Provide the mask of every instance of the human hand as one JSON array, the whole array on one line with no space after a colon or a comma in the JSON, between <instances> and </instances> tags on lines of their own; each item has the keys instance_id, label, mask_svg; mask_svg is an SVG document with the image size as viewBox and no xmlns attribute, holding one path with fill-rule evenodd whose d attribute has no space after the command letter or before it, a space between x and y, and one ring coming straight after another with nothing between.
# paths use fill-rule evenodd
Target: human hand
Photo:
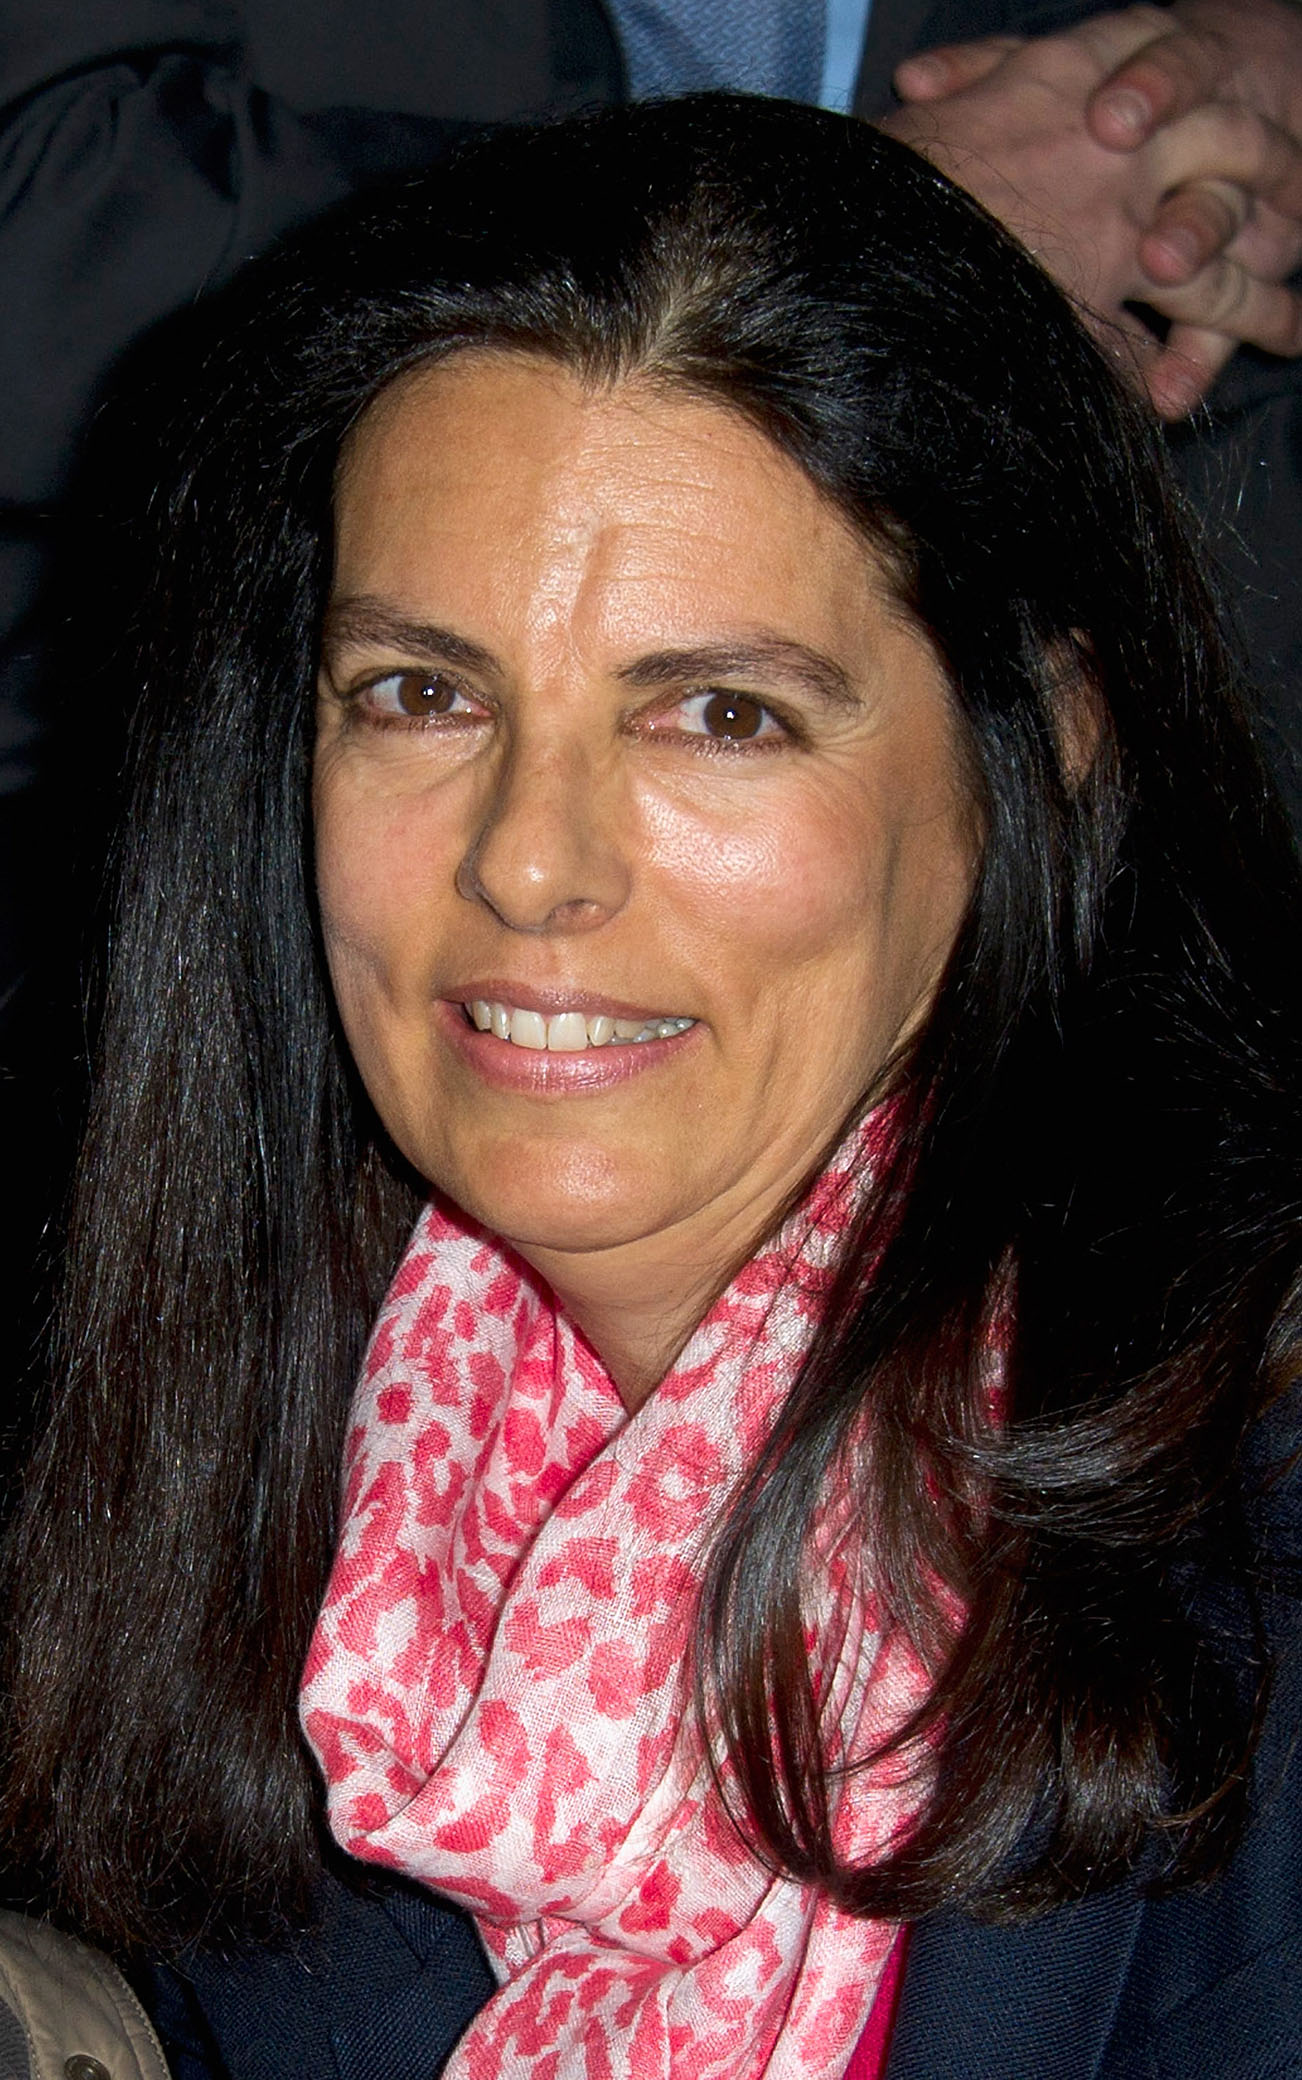
<instances>
[{"instance_id":1,"label":"human hand","mask_svg":"<svg viewBox=\"0 0 1302 2080\"><path fill-rule=\"evenodd\" d=\"M1089 127L1098 141L1123 152L1140 146L1160 127L1212 102L1241 106L1275 126L1294 148L1302 147L1302 11L1283 0L1188 0L1165 13L1161 30L1095 90L1086 113ZM1242 222L1218 216L1219 197L1193 190L1166 197L1139 248L1140 263L1154 284L1184 284L1224 254L1261 279L1280 280L1302 263L1302 224L1258 196ZM1198 349L1209 358L1219 351L1216 334Z\"/></svg>"},{"instance_id":2,"label":"human hand","mask_svg":"<svg viewBox=\"0 0 1302 2080\"><path fill-rule=\"evenodd\" d=\"M1121 151L1144 142L1154 129L1210 101L1236 102L1273 121L1296 142L1302 142L1302 10L1287 0L1182 0L1161 12L1157 30L1095 90L1087 119L1099 141Z\"/></svg>"},{"instance_id":3,"label":"human hand","mask_svg":"<svg viewBox=\"0 0 1302 2080\"><path fill-rule=\"evenodd\" d=\"M1095 18L1062 35L1035 39L1000 37L926 53L905 62L895 80L907 103L882 126L923 150L1019 234L1113 343L1123 334L1156 409L1170 419L1189 411L1238 344L1246 340L1282 355L1302 352L1302 305L1281 283L1302 258L1302 17L1278 0L1183 0L1171 11L1142 6ZM1149 304L1172 322L1164 347L1121 307L1129 300ZM1242 22L1244 29L1231 65L1228 44ZM1099 161L1111 152L1119 181Z\"/></svg>"}]
</instances>

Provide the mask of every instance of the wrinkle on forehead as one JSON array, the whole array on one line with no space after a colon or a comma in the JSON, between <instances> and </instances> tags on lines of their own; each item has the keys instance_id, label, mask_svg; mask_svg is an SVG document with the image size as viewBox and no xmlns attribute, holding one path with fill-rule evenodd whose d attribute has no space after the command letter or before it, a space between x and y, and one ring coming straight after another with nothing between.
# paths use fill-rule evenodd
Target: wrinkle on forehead
<instances>
[{"instance_id":1,"label":"wrinkle on forehead","mask_svg":"<svg viewBox=\"0 0 1302 2080\"><path fill-rule=\"evenodd\" d=\"M682 569L734 562L740 578L754 580L754 624L762 624L767 589L800 582L813 542L841 535L847 585L882 590L876 561L858 533L824 494L746 418L721 402L636 375L612 382L585 382L569 368L542 358L470 351L400 379L375 402L352 435L341 464L341 562L350 558L349 519L396 548L388 566L418 594L421 570L445 539L452 554L466 551L459 513L469 507L495 540L497 597L514 601L525 643L550 674L589 645L632 640L676 592L683 625L660 630L661 638L688 643L693 637L690 590L684 595ZM809 523L765 542L763 574L749 534L757 472L772 481L775 502L804 508ZM445 414L457 414L460 436L451 455L439 451L436 433L399 442L384 438L399 413L407 429L418 424L423 392L432 429ZM402 528L411 535L410 573L404 567ZM472 438L476 415L485 422L482 448ZM498 380L483 385L486 366Z\"/></svg>"}]
</instances>

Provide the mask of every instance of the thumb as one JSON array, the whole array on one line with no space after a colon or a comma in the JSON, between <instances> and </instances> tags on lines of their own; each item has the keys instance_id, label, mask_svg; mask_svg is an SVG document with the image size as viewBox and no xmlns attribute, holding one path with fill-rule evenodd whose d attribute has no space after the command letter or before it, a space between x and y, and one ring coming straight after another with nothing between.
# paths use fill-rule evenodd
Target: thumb
<instances>
[{"instance_id":1,"label":"thumb","mask_svg":"<svg viewBox=\"0 0 1302 2080\"><path fill-rule=\"evenodd\" d=\"M1011 54L1021 48L1026 39L1014 36L993 36L965 43L943 46L907 58L896 68L892 84L899 99L905 102L924 102L940 100L979 83L993 72Z\"/></svg>"}]
</instances>

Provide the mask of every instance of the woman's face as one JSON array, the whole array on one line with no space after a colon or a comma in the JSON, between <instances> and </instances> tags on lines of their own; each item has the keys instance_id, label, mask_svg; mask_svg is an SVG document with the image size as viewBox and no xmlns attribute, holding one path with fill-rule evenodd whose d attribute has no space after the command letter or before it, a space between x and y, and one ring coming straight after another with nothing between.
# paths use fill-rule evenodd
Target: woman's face
<instances>
[{"instance_id":1,"label":"woman's face","mask_svg":"<svg viewBox=\"0 0 1302 2080\"><path fill-rule=\"evenodd\" d=\"M878 562L839 513L760 433L719 406L632 382L594 389L542 360L472 353L400 381L372 407L349 442L339 480L335 577L321 672L315 804L320 902L333 985L350 1046L381 1119L422 1175L537 1262L567 1253L659 1251L723 1275L759 1241L927 1006L968 897L974 850L950 698L931 647L892 604Z\"/></svg>"}]
</instances>

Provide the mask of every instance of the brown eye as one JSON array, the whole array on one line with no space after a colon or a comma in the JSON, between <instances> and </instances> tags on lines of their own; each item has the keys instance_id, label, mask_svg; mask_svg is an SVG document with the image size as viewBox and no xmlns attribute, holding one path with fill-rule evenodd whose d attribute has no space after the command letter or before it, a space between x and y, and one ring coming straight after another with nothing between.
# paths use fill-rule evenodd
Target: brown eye
<instances>
[{"instance_id":1,"label":"brown eye","mask_svg":"<svg viewBox=\"0 0 1302 2080\"><path fill-rule=\"evenodd\" d=\"M709 688L688 695L679 702L673 712L676 728L685 735L722 745L739 744L760 740L780 740L791 734L761 699L745 693Z\"/></svg>"},{"instance_id":2,"label":"brown eye","mask_svg":"<svg viewBox=\"0 0 1302 2080\"><path fill-rule=\"evenodd\" d=\"M364 690L364 706L377 720L420 719L473 716L477 708L453 679L439 672L395 671L371 682Z\"/></svg>"},{"instance_id":3,"label":"brown eye","mask_svg":"<svg viewBox=\"0 0 1302 2080\"><path fill-rule=\"evenodd\" d=\"M768 717L767 711L759 701L747 695L716 691L702 697L699 715L701 732L717 738L740 740L752 738L760 733Z\"/></svg>"},{"instance_id":4,"label":"brown eye","mask_svg":"<svg viewBox=\"0 0 1302 2080\"><path fill-rule=\"evenodd\" d=\"M451 711L457 696L456 688L440 676L423 677L415 674L398 674L385 683L393 686L396 703L403 713L413 717L434 714L445 714Z\"/></svg>"},{"instance_id":5,"label":"brown eye","mask_svg":"<svg viewBox=\"0 0 1302 2080\"><path fill-rule=\"evenodd\" d=\"M735 696L720 692L710 696L704 706L702 720L708 732L713 735L741 738L753 737L758 731L763 721L763 711L758 703L744 696Z\"/></svg>"}]
</instances>

